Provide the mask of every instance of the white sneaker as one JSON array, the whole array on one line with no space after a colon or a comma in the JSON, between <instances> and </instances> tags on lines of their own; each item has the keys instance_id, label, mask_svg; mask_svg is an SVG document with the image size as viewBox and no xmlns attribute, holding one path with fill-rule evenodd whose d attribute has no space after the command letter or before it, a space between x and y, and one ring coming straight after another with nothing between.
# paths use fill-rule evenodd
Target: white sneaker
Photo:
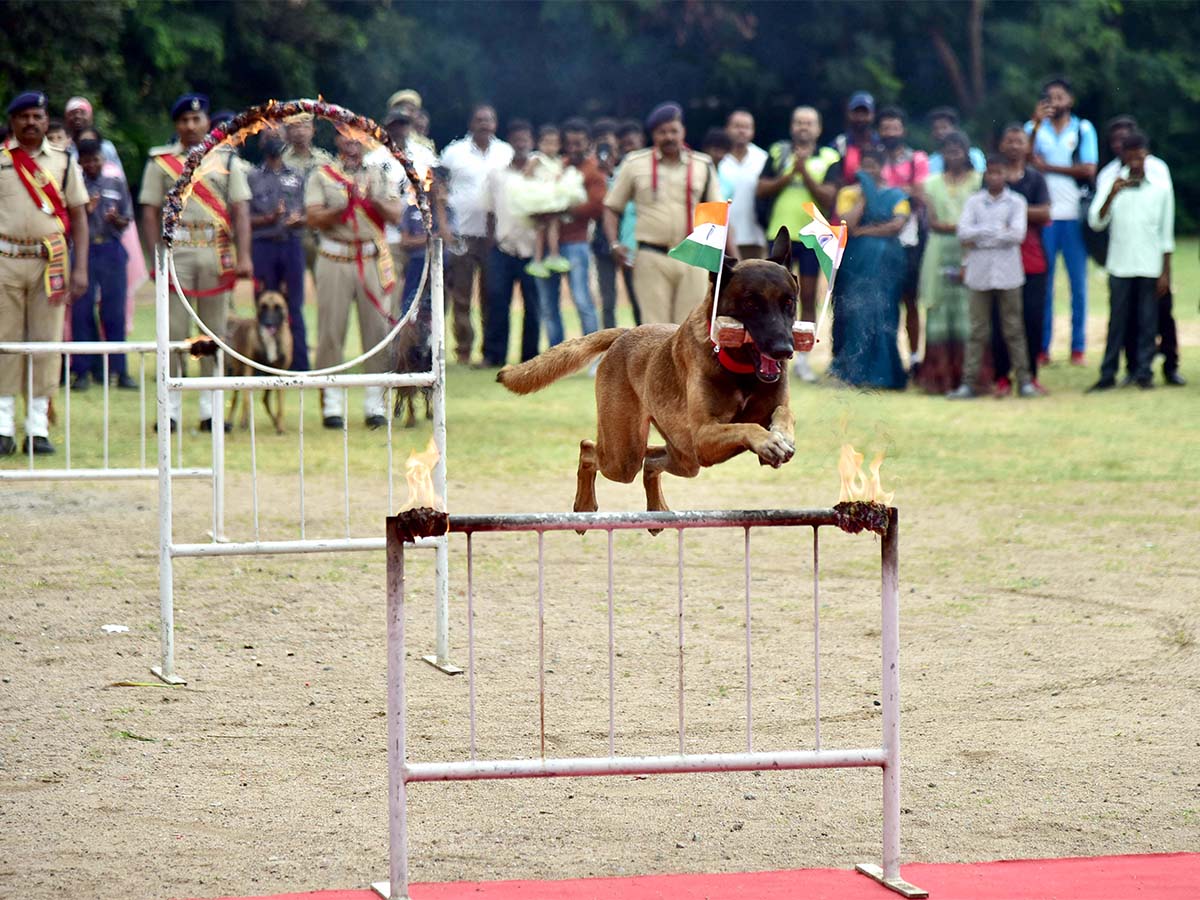
<instances>
[{"instance_id":1,"label":"white sneaker","mask_svg":"<svg viewBox=\"0 0 1200 900\"><path fill-rule=\"evenodd\" d=\"M818 381L817 377L811 368L808 357L809 352L799 352L796 356L793 366L793 371L796 377L800 378L804 383L814 383Z\"/></svg>"}]
</instances>

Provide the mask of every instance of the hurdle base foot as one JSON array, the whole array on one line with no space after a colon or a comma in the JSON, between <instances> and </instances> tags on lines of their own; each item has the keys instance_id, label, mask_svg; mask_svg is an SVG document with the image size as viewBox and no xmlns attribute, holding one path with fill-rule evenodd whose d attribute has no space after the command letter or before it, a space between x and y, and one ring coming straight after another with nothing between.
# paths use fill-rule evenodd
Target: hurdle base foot
<instances>
[{"instance_id":1,"label":"hurdle base foot","mask_svg":"<svg viewBox=\"0 0 1200 900\"><path fill-rule=\"evenodd\" d=\"M867 863L855 864L855 870L859 873L867 876L889 889L906 898L927 898L929 895L927 891L909 883L898 876L893 878L885 878L882 869L878 865Z\"/></svg>"},{"instance_id":2,"label":"hurdle base foot","mask_svg":"<svg viewBox=\"0 0 1200 900\"><path fill-rule=\"evenodd\" d=\"M165 683L171 685L187 685L186 680L174 673L168 675L164 674L161 666L152 666L150 672Z\"/></svg>"},{"instance_id":3,"label":"hurdle base foot","mask_svg":"<svg viewBox=\"0 0 1200 900\"><path fill-rule=\"evenodd\" d=\"M385 900L393 900L390 890L390 881L379 881L371 884L371 889ZM408 900L408 894L400 896L399 900Z\"/></svg>"},{"instance_id":4,"label":"hurdle base foot","mask_svg":"<svg viewBox=\"0 0 1200 900\"><path fill-rule=\"evenodd\" d=\"M430 654L422 657L423 661L445 674L452 675L456 675L463 674L464 670L448 662L439 662L436 655Z\"/></svg>"}]
</instances>

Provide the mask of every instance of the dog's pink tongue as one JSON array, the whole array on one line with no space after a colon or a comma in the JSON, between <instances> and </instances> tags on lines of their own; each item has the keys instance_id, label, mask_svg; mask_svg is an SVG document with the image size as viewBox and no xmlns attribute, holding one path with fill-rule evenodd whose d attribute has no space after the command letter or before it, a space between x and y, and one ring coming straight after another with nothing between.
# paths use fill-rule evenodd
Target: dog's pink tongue
<instances>
[{"instance_id":1,"label":"dog's pink tongue","mask_svg":"<svg viewBox=\"0 0 1200 900\"><path fill-rule=\"evenodd\" d=\"M780 371L780 366L778 361L765 355L760 355L759 373L766 377L771 377L779 375Z\"/></svg>"}]
</instances>

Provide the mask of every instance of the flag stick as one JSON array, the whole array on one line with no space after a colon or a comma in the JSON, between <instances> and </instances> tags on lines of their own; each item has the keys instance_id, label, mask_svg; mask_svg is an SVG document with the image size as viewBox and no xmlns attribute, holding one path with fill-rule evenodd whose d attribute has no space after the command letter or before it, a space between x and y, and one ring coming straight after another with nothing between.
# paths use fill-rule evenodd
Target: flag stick
<instances>
[{"instance_id":1,"label":"flag stick","mask_svg":"<svg viewBox=\"0 0 1200 900\"><path fill-rule=\"evenodd\" d=\"M713 303L712 314L710 320L710 340L715 346L717 342L716 323L720 288L724 265L725 249L723 245L721 252L721 260L716 274L716 278L713 291ZM728 241L728 212L726 215L726 244ZM727 205L731 205L732 200L726 200Z\"/></svg>"},{"instance_id":2,"label":"flag stick","mask_svg":"<svg viewBox=\"0 0 1200 900\"><path fill-rule=\"evenodd\" d=\"M815 326L814 335L814 340L819 340L818 336L828 311L831 300L833 289L845 249L841 247L839 242L839 249L837 263L832 269L831 275L828 281L827 290L817 322ZM841 228L847 227L842 224Z\"/></svg>"}]
</instances>

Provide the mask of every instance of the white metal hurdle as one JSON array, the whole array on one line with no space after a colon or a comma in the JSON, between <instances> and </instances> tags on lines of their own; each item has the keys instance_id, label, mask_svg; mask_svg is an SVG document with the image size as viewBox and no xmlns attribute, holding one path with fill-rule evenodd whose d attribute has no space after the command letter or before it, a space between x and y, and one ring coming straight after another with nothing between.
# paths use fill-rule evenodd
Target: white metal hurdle
<instances>
[{"instance_id":1,"label":"white metal hurdle","mask_svg":"<svg viewBox=\"0 0 1200 900\"><path fill-rule=\"evenodd\" d=\"M36 355L64 355L63 369L69 373L73 355L98 355L102 357L101 410L102 414L101 447L102 465L80 467L73 464L72 396L80 392L72 390L70 376L66 380L63 392L63 464L36 465L32 447L22 455L27 456L27 465L20 468L0 466L0 481L121 480L152 479L158 476L157 466L147 466L146 355L156 352L156 341L113 341L79 342L62 341L58 342L0 342L0 353L23 355L26 359L26 398L33 394L33 360ZM137 464L113 465L110 453L110 417L111 407L109 378L110 356L136 353L139 359L138 398L140 421ZM175 478L212 478L212 467L182 467L183 436L180 432L176 449L176 465L172 473ZM186 350L186 343L168 344L171 350Z\"/></svg>"},{"instance_id":2,"label":"white metal hurdle","mask_svg":"<svg viewBox=\"0 0 1200 900\"><path fill-rule=\"evenodd\" d=\"M405 540L390 516L387 531L387 650L389 809L389 881L371 885L387 900L409 900L407 790L412 782L703 772L877 767L882 770L883 796L882 865L858 864L855 869L906 897L927 897L927 892L903 880L900 874L900 754L898 512L889 508L881 545L882 747L835 750L822 748L820 728L819 527L843 525L844 517L836 510L784 510L450 516L448 531L466 536L469 759L445 762L409 762L407 758L407 720L405 682ZM541 750L537 759L479 759L476 752L476 728L473 535L485 532L532 532L538 535L538 648ZM678 579L678 755L615 756L613 550L615 530L675 529L677 533ZM545 758L544 533L588 529L607 531L608 612L609 754L604 757ZM760 752L753 750L751 638L751 528L800 526L813 528L813 626L815 749ZM696 528L742 528L745 548L746 750L738 753L688 753L685 748L684 689L684 532Z\"/></svg>"},{"instance_id":3,"label":"white metal hurdle","mask_svg":"<svg viewBox=\"0 0 1200 900\"><path fill-rule=\"evenodd\" d=\"M391 510L393 477L392 388L427 387L432 389L433 436L440 455L432 477L439 496L446 496L446 423L445 414L444 283L441 239L430 238L416 301L380 342L352 360L322 370L298 372L275 369L243 357L204 324L178 285L171 247L175 220L164 216L162 243L156 248L156 294L159 515L159 577L161 662L151 670L166 683L184 683L174 665L174 559L181 558L384 550L385 539L376 535L357 537L350 532L349 427L343 426L343 473L345 489L345 536L316 538L307 534L304 501L304 390L319 389L348 391L359 386L388 388L387 416L388 504ZM296 540L262 540L259 533L257 461L254 404L250 397L250 446L253 537L247 540L228 540L224 533L224 390L299 390L299 526ZM215 481L211 542L177 543L173 534L172 473L169 463L169 399L171 391L213 391L212 435ZM403 165L426 212L423 188L403 154L397 153L374 123L325 101L300 100L265 104L236 117L228 132L214 131L191 155L171 194L185 200L195 171L209 151L256 129L248 126L235 129L240 121L278 120L301 111L381 137ZM172 285L183 308L203 334L214 340L222 353L240 360L262 373L251 377L179 377L170 375L169 304ZM389 348L401 329L415 321L427 281L431 292L431 371L412 373L344 374L352 367ZM449 661L447 543L445 536L421 541L419 546L436 550L435 652L424 659L450 675L462 671Z\"/></svg>"}]
</instances>

